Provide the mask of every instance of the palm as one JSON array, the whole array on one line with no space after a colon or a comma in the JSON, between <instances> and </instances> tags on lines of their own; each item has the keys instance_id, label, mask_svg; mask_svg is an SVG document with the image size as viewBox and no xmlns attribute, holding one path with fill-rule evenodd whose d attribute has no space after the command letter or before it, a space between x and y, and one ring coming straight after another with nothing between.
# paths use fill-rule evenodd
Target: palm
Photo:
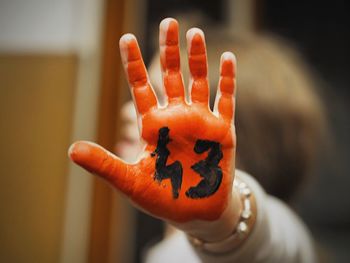
<instances>
[{"instance_id":1,"label":"palm","mask_svg":"<svg viewBox=\"0 0 350 263\"><path fill-rule=\"evenodd\" d=\"M232 177L233 138L230 124L222 119L213 115L205 105L188 105L184 103L178 103L163 109L158 109L145 114L142 120L142 136L147 144L145 151L144 157L135 167L136 170L145 171L139 178L140 182L137 194L134 192L134 201L146 210L157 216L175 221L185 221L196 218L207 219L212 219L220 215L226 204L222 197L228 197L228 193L231 189ZM202 190L207 192L201 197L188 196L191 188L196 187L203 178L200 174L191 168L194 164L206 159L210 150L205 151L201 154L196 153L194 149L198 140L205 140L218 143L223 156L220 160L219 167L223 174L222 179L218 181L215 174L210 175L212 180L212 185L210 185ZM155 180L156 163L158 155L154 154L159 141L159 131L165 127L169 130L168 135L171 141L166 146L169 152L167 162L167 166L179 161L182 168L181 179L182 182L178 191L178 195L174 197L174 190L176 190L171 178L166 178L163 180ZM153 196L157 200L157 204L148 201L148 196ZM219 190L214 188L219 183ZM146 168L151 166L151 170ZM207 211L213 211L208 214Z\"/></svg>"},{"instance_id":2,"label":"palm","mask_svg":"<svg viewBox=\"0 0 350 263\"><path fill-rule=\"evenodd\" d=\"M226 206L231 193L234 164L235 132L232 123L234 104L234 61L232 56L222 57L221 70L221 75L215 113L211 112L208 106L208 92L207 70L204 37L197 28L187 35L190 42L189 57L190 68L192 76L191 103L187 103L184 98L184 89L179 68L178 29L176 21L169 19L162 21L160 34L161 57L165 90L168 100L166 107L160 108L149 82L139 49L135 38L130 35L125 35L120 42L122 56L128 78L134 97L141 124L141 136L146 145L139 161L135 164L127 164L99 147L80 142L84 146L74 147L71 153L72 159L85 168L103 177L131 198L136 205L145 211L155 216L176 222L185 222L196 219L209 220L214 220L220 217Z\"/></svg>"}]
</instances>

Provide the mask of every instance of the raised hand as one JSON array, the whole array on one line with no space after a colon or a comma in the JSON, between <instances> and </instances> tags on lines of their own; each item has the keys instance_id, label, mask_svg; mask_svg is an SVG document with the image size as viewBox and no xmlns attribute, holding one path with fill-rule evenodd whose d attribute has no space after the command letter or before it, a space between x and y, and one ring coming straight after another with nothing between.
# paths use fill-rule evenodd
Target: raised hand
<instances>
[{"instance_id":1,"label":"raised hand","mask_svg":"<svg viewBox=\"0 0 350 263\"><path fill-rule=\"evenodd\" d=\"M163 20L160 25L160 52L164 89L168 105L160 106L153 90L135 37L129 33L120 38L120 50L125 70L137 110L141 139L144 143L144 148L137 163L131 164L125 162L96 144L80 141L73 144L70 149L69 154L72 160L89 171L105 179L131 199L137 207L154 216L177 223L182 223L194 220L212 221L219 218L230 201L235 165L235 129L232 121L235 107L235 81L236 63L233 53L226 52L221 56L220 78L214 111L209 109L209 88L207 74L207 62L204 35L200 29L192 28L187 33L189 67L191 75L190 86L190 101L185 100L185 90L180 69L180 62L178 36L178 25L176 20L168 18Z\"/></svg>"}]
</instances>

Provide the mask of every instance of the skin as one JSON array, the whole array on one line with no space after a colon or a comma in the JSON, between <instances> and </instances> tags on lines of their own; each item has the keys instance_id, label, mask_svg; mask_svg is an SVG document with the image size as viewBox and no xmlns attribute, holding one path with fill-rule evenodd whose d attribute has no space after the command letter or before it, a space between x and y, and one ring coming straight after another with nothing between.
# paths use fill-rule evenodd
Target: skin
<instances>
[{"instance_id":1,"label":"skin","mask_svg":"<svg viewBox=\"0 0 350 263\"><path fill-rule=\"evenodd\" d=\"M101 177L106 180L131 199L135 206L149 214L162 219L188 232L205 240L219 240L232 232L238 220L241 208L238 195L231 189L234 181L236 137L233 122L235 105L236 59L232 53L226 51L221 57L219 86L213 113L209 107L209 87L207 73L207 61L204 34L200 29L192 28L187 33L188 58L191 76L190 85L190 101L185 100L185 90L180 69L180 56L178 38L178 24L175 19L167 18L161 22L159 39L162 76L167 102L165 106L160 106L150 82L136 38L131 34L124 34L120 40L120 51L127 79L133 96L143 147L136 163L127 163L101 147L91 142L79 141L73 144L69 151L70 159L92 173ZM189 198L185 192L191 187L195 187L203 178L190 167L208 156L208 151L199 154L194 151L194 147L198 139L214 141L220 144L223 156L219 163L222 174L222 180L218 189L208 197L200 198ZM168 127L169 131L170 142L166 145L170 153L167 162L167 166L179 160L182 166L182 182L178 197L174 198L170 179L165 179L161 181L155 180L156 157L153 153L157 147L159 130L164 127Z\"/></svg>"}]
</instances>

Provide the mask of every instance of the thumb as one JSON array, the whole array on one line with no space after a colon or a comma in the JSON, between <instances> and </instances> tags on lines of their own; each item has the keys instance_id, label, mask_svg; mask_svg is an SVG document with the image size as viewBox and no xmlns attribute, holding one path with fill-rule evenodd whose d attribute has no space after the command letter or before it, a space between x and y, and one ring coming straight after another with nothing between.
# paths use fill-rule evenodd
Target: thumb
<instances>
[{"instance_id":1,"label":"thumb","mask_svg":"<svg viewBox=\"0 0 350 263\"><path fill-rule=\"evenodd\" d=\"M122 160L113 154L102 147L94 143L86 141L78 141L71 145L69 149L68 154L71 160L88 171L92 173L101 177L109 182L115 187L121 191L128 196L132 193L132 189L134 184L134 177L130 176L128 172L130 167L130 165L126 163Z\"/></svg>"}]
</instances>

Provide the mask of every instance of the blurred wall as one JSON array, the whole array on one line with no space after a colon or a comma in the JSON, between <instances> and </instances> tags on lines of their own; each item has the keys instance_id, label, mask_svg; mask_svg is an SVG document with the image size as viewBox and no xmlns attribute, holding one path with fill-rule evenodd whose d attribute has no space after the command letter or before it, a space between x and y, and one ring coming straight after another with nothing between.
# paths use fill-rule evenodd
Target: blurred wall
<instances>
[{"instance_id":1,"label":"blurred wall","mask_svg":"<svg viewBox=\"0 0 350 263\"><path fill-rule=\"evenodd\" d=\"M80 169L73 168L68 162L67 151L70 142L76 138L94 140L95 134L99 76L100 31L103 1L84 0L0 0L0 115L1 119L0 140L0 262L86 262L88 253L91 188L93 179Z\"/></svg>"},{"instance_id":2,"label":"blurred wall","mask_svg":"<svg viewBox=\"0 0 350 263\"><path fill-rule=\"evenodd\" d=\"M0 54L0 61L0 112L2 127L0 131L1 144L0 157L1 161L0 172L0 234L0 262L58 262L60 243L64 205L64 195L66 191L67 169L66 151L70 137L74 87L76 78L76 58L72 55L12 55Z\"/></svg>"}]
</instances>

